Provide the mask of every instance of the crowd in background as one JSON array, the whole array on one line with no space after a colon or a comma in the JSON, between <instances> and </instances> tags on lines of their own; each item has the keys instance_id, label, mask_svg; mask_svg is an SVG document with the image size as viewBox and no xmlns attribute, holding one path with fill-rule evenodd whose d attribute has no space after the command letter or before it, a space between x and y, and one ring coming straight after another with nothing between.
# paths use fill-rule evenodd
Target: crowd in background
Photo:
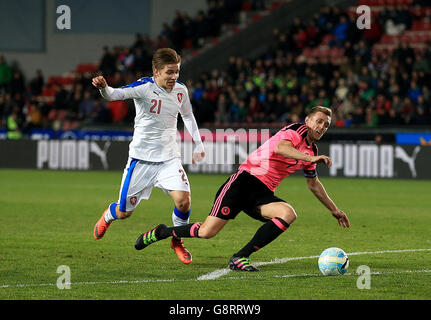
<instances>
[{"instance_id":1,"label":"crowd in background","mask_svg":"<svg viewBox=\"0 0 431 320\"><path fill-rule=\"evenodd\" d=\"M431 99L430 89L431 77L431 46L427 45L424 50L416 51L401 41L393 52L379 55L373 53L373 46L384 33L401 32L409 28L414 18L405 7L381 11L371 30L360 30L351 16L335 7L324 6L307 23L296 17L287 30L274 30L272 43L265 54L258 58L230 57L228 69L203 73L198 81L181 79L187 85L197 121L202 126L279 126L286 122L303 120L308 110L317 105L331 107L334 112L333 124L338 127L372 127L388 125L430 125ZM38 71L32 78L26 81L18 66L10 65L0 55L0 127L6 127L13 131L26 133L35 128L74 129L87 125L132 124L134 116L133 101L104 102L91 85L92 72L79 73L72 83L51 83L49 88L53 93L52 101L41 99L41 95L48 87L42 71ZM232 14L225 15L229 23L235 23L235 10L241 10L240 1L208 1L209 12L199 12L193 20L185 14L178 12L171 26L165 25L159 37L152 40L147 36L138 34L134 43L128 48L105 48L98 68L112 87L120 87L137 79L151 74L151 58L153 51L159 47L173 47L180 52L189 45L199 47L202 38L218 36L222 23L220 19L227 11ZM336 65L327 55L309 59L304 56L304 49L317 47L327 35L331 36L328 45L332 48L340 48L345 52ZM258 8L265 2L255 1L253 7ZM236 5L235 9L228 10L227 5Z\"/></svg>"}]
</instances>

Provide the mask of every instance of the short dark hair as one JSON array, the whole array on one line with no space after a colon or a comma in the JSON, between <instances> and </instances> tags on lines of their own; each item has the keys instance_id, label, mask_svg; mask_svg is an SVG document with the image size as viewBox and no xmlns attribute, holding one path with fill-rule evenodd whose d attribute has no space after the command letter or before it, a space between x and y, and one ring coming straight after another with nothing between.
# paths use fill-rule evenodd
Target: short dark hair
<instances>
[{"instance_id":1,"label":"short dark hair","mask_svg":"<svg viewBox=\"0 0 431 320\"><path fill-rule=\"evenodd\" d=\"M327 115L332 118L332 110L329 108L321 106L316 106L312 108L308 114L308 116L310 116L318 112L321 112Z\"/></svg>"}]
</instances>

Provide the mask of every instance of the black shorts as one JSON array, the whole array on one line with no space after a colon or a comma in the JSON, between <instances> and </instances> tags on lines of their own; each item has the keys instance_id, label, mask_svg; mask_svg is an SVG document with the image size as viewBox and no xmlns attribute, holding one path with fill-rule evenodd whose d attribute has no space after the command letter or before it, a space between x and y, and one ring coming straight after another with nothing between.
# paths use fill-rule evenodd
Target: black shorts
<instances>
[{"instance_id":1,"label":"black shorts","mask_svg":"<svg viewBox=\"0 0 431 320\"><path fill-rule=\"evenodd\" d=\"M246 214L255 219L263 222L268 221L260 213L257 206L275 202L285 202L285 201L275 196L273 192L261 181L246 171L239 171L232 175L219 189L215 197L214 203L210 215L226 220L233 219L237 216L240 211L244 211Z\"/></svg>"}]
</instances>

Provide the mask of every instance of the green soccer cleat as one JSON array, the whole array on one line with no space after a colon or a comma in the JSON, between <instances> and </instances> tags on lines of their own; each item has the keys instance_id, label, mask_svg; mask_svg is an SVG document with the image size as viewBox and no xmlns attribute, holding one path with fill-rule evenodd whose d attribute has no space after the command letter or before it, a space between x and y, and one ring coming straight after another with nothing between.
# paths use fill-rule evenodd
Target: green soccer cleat
<instances>
[{"instance_id":1,"label":"green soccer cleat","mask_svg":"<svg viewBox=\"0 0 431 320\"><path fill-rule=\"evenodd\" d=\"M260 270L254 266L250 264L250 259L247 257L238 257L232 256L234 257L231 257L228 263L229 268L232 270L242 271L255 272Z\"/></svg>"},{"instance_id":2,"label":"green soccer cleat","mask_svg":"<svg viewBox=\"0 0 431 320\"><path fill-rule=\"evenodd\" d=\"M157 241L161 240L162 239L157 239L156 235L160 229L168 227L166 225L162 224L161 224L157 226L157 227L142 234L138 237L135 243L135 249L137 250L141 250L145 248L149 245Z\"/></svg>"}]
</instances>

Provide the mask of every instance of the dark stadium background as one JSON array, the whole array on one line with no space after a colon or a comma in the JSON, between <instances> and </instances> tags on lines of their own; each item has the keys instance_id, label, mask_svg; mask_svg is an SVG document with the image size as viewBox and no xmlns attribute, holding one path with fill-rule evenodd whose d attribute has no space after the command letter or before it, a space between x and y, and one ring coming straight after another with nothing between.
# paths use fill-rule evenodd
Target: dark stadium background
<instances>
[{"instance_id":1,"label":"dark stadium background","mask_svg":"<svg viewBox=\"0 0 431 320\"><path fill-rule=\"evenodd\" d=\"M425 148L431 141L430 93L431 57L431 3L423 0L314 0L310 1L230 0L187 1L179 8L176 1L130 1L126 3L73 0L6 1L1 3L0 60L0 144L4 150L11 147L6 140L28 140L33 144L40 139L85 139L95 141L118 140L129 141L133 130L134 101L105 102L91 85L91 77L102 73L112 87L119 87L151 73L151 54L159 47L172 47L181 53L183 59L180 78L188 87L195 115L200 128L267 129L275 132L289 122L303 120L310 108L316 105L330 106L334 112L332 127L322 140L323 144L335 143L389 145L393 147L407 145L406 154L412 156L412 145L421 145ZM371 28L360 30L356 24L359 15L355 10L361 5L367 5L371 10ZM59 29L56 24L61 15L55 11L61 5L69 6L71 13L71 29ZM2 152L0 164L6 167L37 167L35 162L13 162L14 154ZM407 163L394 153L401 171L408 170L399 177L409 176ZM427 158L423 147L416 157L425 163ZM380 157L373 154L369 166L378 165ZM120 159L113 168L122 167L125 159ZM428 177L429 173L420 171L418 177ZM183 125L179 119L179 131ZM99 164L89 168L103 167Z\"/></svg>"}]
</instances>

